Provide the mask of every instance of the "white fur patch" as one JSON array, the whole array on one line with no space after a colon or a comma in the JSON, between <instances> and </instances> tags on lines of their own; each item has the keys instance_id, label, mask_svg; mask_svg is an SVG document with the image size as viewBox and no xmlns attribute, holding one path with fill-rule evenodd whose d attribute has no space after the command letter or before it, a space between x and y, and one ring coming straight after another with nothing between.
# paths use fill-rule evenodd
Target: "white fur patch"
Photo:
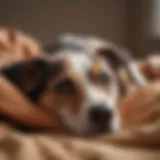
<instances>
[{"instance_id":1,"label":"white fur patch","mask_svg":"<svg viewBox=\"0 0 160 160\"><path fill-rule=\"evenodd\" d=\"M98 89L91 81L88 77L88 72L94 64L95 65L91 56L82 52L77 51L77 53L69 51L64 51L68 53L61 55L67 57L67 61L71 66L78 74L83 86L84 90L85 98L84 102L81 107L80 112L76 115L75 115L68 111L69 106L65 106L66 109L61 110L59 114L61 116L62 120L66 126L78 135L84 135L92 133L94 133L94 127L92 123L90 122L88 114L92 106L96 105L100 105L102 104L113 113L114 116L111 123L111 130L115 130L114 131L118 128L119 128L119 122L120 124L119 117L116 115L118 114L116 108L117 99L118 95L118 90L114 75L108 64L102 59L101 60L102 66L104 67L104 71L111 77L111 87L113 94L111 95L107 95L107 89L105 93L104 90Z\"/></svg>"}]
</instances>

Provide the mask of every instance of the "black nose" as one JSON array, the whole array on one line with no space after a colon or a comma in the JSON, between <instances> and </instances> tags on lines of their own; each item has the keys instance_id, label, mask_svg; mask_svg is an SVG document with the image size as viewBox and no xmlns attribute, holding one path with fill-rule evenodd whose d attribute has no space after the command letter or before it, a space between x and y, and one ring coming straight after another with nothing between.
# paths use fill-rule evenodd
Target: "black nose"
<instances>
[{"instance_id":1,"label":"black nose","mask_svg":"<svg viewBox=\"0 0 160 160\"><path fill-rule=\"evenodd\" d=\"M111 127L110 122L111 124L112 116L112 111L106 108L105 106L101 105L97 105L95 106L91 106L91 107L89 111L89 118L91 122L98 130L102 132L102 131L104 132L105 131L109 131Z\"/></svg>"}]
</instances>

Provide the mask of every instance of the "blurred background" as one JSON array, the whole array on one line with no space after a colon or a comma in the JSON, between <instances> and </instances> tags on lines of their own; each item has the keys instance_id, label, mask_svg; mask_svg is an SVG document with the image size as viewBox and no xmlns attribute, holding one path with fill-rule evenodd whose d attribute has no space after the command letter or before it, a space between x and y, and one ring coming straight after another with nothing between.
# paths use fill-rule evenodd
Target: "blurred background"
<instances>
[{"instance_id":1,"label":"blurred background","mask_svg":"<svg viewBox=\"0 0 160 160\"><path fill-rule=\"evenodd\" d=\"M88 34L97 36L108 39L113 42L128 48L137 56L143 56L147 53L160 50L160 26L159 22L160 8L160 0L28 0L24 1L20 0L1 0L0 11L0 21L1 26L14 26L21 29L26 32L39 39L41 42L46 43L51 41L58 35L62 33L68 32Z\"/></svg>"}]
</instances>

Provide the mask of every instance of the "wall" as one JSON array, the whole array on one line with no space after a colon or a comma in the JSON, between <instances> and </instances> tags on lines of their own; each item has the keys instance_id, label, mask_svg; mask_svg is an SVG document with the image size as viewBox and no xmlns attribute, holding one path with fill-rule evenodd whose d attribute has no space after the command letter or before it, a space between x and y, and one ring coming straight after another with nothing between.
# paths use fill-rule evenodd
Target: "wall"
<instances>
[{"instance_id":1,"label":"wall","mask_svg":"<svg viewBox=\"0 0 160 160\"><path fill-rule=\"evenodd\" d=\"M135 0L131 1L128 1L127 9L128 21L127 19L128 25L128 45L131 50L139 57L147 56L145 55L147 54L151 54L154 52L160 52L160 39L158 39L154 36L152 34L153 30L152 32L151 28L153 24L152 13L155 8L154 8L153 4L153 0Z\"/></svg>"},{"instance_id":2,"label":"wall","mask_svg":"<svg viewBox=\"0 0 160 160\"><path fill-rule=\"evenodd\" d=\"M126 46L128 45L127 35L126 8L126 0L44 0L26 0L28 1L16 0L12 1L6 0L2 0L0 7L0 12L1 26L16 26L31 34L40 39L43 43L50 41L57 35L61 33L67 32L71 32L92 34L106 38L118 44Z\"/></svg>"}]
</instances>

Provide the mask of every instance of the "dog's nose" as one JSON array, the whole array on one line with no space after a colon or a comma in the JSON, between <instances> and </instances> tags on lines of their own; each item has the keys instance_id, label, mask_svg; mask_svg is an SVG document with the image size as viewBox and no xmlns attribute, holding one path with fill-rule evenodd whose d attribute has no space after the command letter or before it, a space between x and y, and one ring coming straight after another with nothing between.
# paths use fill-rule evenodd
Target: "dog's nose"
<instances>
[{"instance_id":1,"label":"dog's nose","mask_svg":"<svg viewBox=\"0 0 160 160\"><path fill-rule=\"evenodd\" d=\"M89 111L89 118L91 122L100 132L109 131L110 131L112 116L112 111L106 108L105 106L101 105L95 105L97 106L92 106Z\"/></svg>"}]
</instances>

